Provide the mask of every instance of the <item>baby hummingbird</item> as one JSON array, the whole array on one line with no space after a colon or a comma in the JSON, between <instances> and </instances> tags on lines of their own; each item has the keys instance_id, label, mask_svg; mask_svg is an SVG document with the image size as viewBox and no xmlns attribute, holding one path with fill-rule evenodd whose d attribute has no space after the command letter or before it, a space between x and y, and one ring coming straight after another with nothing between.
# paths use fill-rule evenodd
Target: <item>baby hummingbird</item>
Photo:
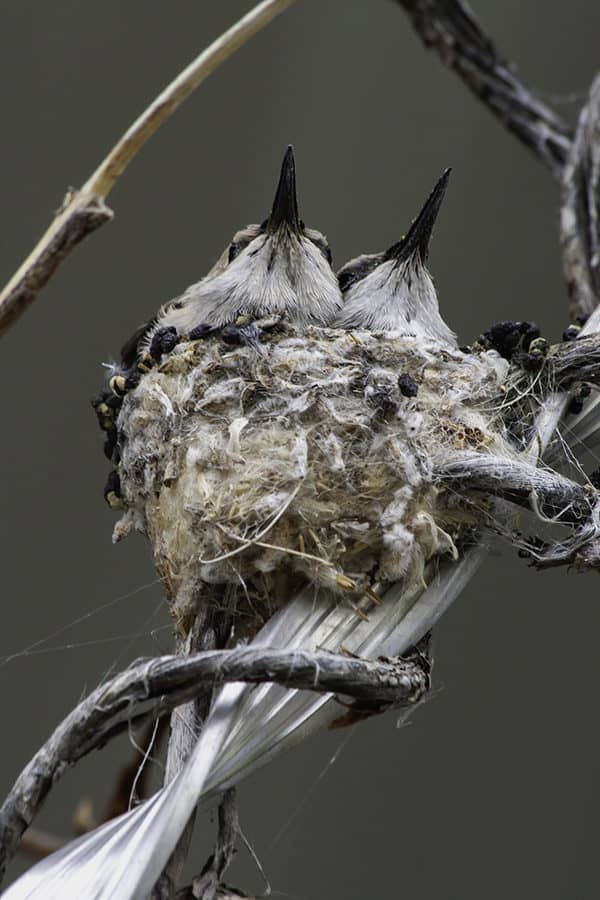
<instances>
[{"instance_id":1,"label":"baby hummingbird","mask_svg":"<svg viewBox=\"0 0 600 900\"><path fill-rule=\"evenodd\" d=\"M279 316L285 321L301 325L330 323L341 307L341 295L337 279L331 267L331 253L325 237L319 232L306 227L299 216L296 189L295 161L293 148L289 145L283 160L280 176L270 216L261 224L250 225L235 234L229 247L207 276L187 289L181 297L165 306L159 314L154 330L172 327L183 335L202 325L217 328L233 322L241 315L256 318Z\"/></svg>"},{"instance_id":2,"label":"baby hummingbird","mask_svg":"<svg viewBox=\"0 0 600 900\"><path fill-rule=\"evenodd\" d=\"M435 287L426 266L429 244L434 224L442 202L451 170L446 168L407 234L385 252L361 255L349 262L337 273L344 304L333 325L349 329L389 330L405 332L407 336L434 340L456 346L455 336L440 316Z\"/></svg>"}]
</instances>

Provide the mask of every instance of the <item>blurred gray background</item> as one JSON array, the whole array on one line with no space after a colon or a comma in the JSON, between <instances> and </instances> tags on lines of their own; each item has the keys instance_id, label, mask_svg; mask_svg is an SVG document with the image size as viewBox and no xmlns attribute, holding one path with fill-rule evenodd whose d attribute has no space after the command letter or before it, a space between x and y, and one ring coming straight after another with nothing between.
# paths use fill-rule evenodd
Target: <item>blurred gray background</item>
<instances>
[{"instance_id":1,"label":"blurred gray background","mask_svg":"<svg viewBox=\"0 0 600 900\"><path fill-rule=\"evenodd\" d=\"M401 9L386 0L301 0L218 71L142 151L109 199L117 218L78 249L2 344L1 529L3 626L0 632L1 786L3 795L35 749L77 700L108 672L138 656L171 649L171 634L147 548L138 536L112 547L113 515L101 500L107 465L89 401L102 382L101 362L110 360L138 323L205 272L237 227L267 215L285 145L295 144L302 217L329 235L336 262L390 245L407 226L445 165L453 165L452 180L434 237L431 258L444 316L465 343L498 318L534 318L552 338L568 323L557 243L558 191L550 176L418 41ZM431 898L578 898L598 895L597 851L600 811L597 636L600 625L597 577L533 572L511 552L498 549L437 630L434 696L399 730L393 714L308 742L244 784L240 792L242 825L278 897L337 900L392 896ZM234 0L137 0L100 2L5 0L0 6L1 203L0 278L7 279L50 220L68 185L81 185L119 134L173 75L251 4ZM600 7L585 0L474 0L474 7L503 52L518 62L522 76L572 121L599 64ZM64 836L80 797L91 794L101 814L116 768L131 755L125 737L68 774L47 805L39 824ZM261 890L261 879L243 847L229 880L249 890ZM193 863L200 869L213 836L205 818ZM28 862L20 856L12 876Z\"/></svg>"}]
</instances>

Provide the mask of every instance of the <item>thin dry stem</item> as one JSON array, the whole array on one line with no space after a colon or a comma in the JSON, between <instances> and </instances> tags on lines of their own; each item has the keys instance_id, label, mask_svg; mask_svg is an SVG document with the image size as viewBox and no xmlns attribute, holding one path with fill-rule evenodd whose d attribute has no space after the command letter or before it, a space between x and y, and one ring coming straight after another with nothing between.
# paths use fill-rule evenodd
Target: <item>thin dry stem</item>
<instances>
[{"instance_id":1,"label":"thin dry stem","mask_svg":"<svg viewBox=\"0 0 600 900\"><path fill-rule=\"evenodd\" d=\"M62 208L40 240L7 284L0 295L0 335L4 334L20 317L48 281L60 263L77 244L111 218L113 214L103 202L128 164L160 126L166 122L182 102L213 72L256 33L292 4L295 0L264 0L219 37L173 80L147 108L119 140L81 189L68 194Z\"/></svg>"},{"instance_id":2,"label":"thin dry stem","mask_svg":"<svg viewBox=\"0 0 600 900\"><path fill-rule=\"evenodd\" d=\"M171 82L125 133L85 184L82 191L104 199L131 160L146 142L168 119L179 106L203 81L252 37L292 4L295 0L264 0L220 36L198 56Z\"/></svg>"}]
</instances>

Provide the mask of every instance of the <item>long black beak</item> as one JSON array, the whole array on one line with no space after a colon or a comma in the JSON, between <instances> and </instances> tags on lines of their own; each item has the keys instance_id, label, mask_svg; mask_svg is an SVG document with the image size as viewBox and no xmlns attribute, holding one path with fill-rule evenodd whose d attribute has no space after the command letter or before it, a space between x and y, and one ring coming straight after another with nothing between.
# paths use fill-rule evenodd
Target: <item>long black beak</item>
<instances>
[{"instance_id":1,"label":"long black beak","mask_svg":"<svg viewBox=\"0 0 600 900\"><path fill-rule=\"evenodd\" d=\"M297 203L296 186L295 160L293 148L290 144L287 149L282 163L281 172L270 217L266 227L267 232L272 234L285 225L295 233L299 233L301 229Z\"/></svg>"},{"instance_id":2,"label":"long black beak","mask_svg":"<svg viewBox=\"0 0 600 900\"><path fill-rule=\"evenodd\" d=\"M401 240L390 247L384 254L384 260L396 259L399 263L418 253L423 264L427 260L429 244L433 228L442 203L452 169L447 168L438 180L426 202L407 233Z\"/></svg>"}]
</instances>

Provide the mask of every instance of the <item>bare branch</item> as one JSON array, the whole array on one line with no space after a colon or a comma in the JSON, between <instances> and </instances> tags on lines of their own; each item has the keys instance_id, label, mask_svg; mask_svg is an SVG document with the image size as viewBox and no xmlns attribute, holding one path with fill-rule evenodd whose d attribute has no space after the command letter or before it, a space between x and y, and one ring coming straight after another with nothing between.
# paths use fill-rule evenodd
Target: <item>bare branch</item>
<instances>
[{"instance_id":1,"label":"bare branch","mask_svg":"<svg viewBox=\"0 0 600 900\"><path fill-rule=\"evenodd\" d=\"M541 509L545 515L555 517L558 524L579 526L588 521L599 502L598 492L592 486L583 486L550 470L543 469L519 460L477 451L463 450L436 461L435 469L438 477L445 483L452 484L456 491L465 494L475 491L488 496L497 496L523 507Z\"/></svg>"},{"instance_id":2,"label":"bare branch","mask_svg":"<svg viewBox=\"0 0 600 900\"><path fill-rule=\"evenodd\" d=\"M0 335L6 332L18 319L48 281L60 263L77 244L111 218L113 214L103 202L128 164L160 126L166 122L177 108L207 77L255 34L292 4L295 0L264 0L219 37L170 83L124 134L81 189L68 194L61 210L30 254L10 280L0 295Z\"/></svg>"},{"instance_id":3,"label":"bare branch","mask_svg":"<svg viewBox=\"0 0 600 900\"><path fill-rule=\"evenodd\" d=\"M597 76L591 86L588 103L581 111L574 140L565 167L563 179L563 200L561 212L560 226L564 273L569 291L571 319L575 322L579 316L588 316L597 306L600 295L600 235L598 221L598 210L600 171L600 76Z\"/></svg>"},{"instance_id":4,"label":"bare branch","mask_svg":"<svg viewBox=\"0 0 600 900\"><path fill-rule=\"evenodd\" d=\"M64 258L87 236L113 217L113 212L98 198L77 192L67 195L62 208L40 241L6 286L0 295L0 335L7 331L19 318L49 280Z\"/></svg>"},{"instance_id":5,"label":"bare branch","mask_svg":"<svg viewBox=\"0 0 600 900\"><path fill-rule=\"evenodd\" d=\"M51 787L61 776L65 768L105 742L119 723L127 722L143 707L151 706L155 715L161 715L167 710L192 699L206 683L217 684L234 681L253 683L274 682L291 688L338 694L354 699L362 710L377 711L393 706L407 706L416 703L429 688L429 667L421 655L408 659L368 661L335 654L294 651L257 650L244 648L227 651L216 651L188 656L165 656L139 662L96 689L67 716L22 772L0 810L0 877L14 852L24 830L30 825Z\"/></svg>"},{"instance_id":6,"label":"bare branch","mask_svg":"<svg viewBox=\"0 0 600 900\"><path fill-rule=\"evenodd\" d=\"M395 0L405 9L426 47L435 49L444 64L455 70L474 94L524 143L549 167L555 177L560 178L571 143L571 131L559 116L533 94L518 78L513 67L499 55L491 39L485 33L464 0Z\"/></svg>"},{"instance_id":7,"label":"bare branch","mask_svg":"<svg viewBox=\"0 0 600 900\"><path fill-rule=\"evenodd\" d=\"M509 459L475 451L463 451L439 462L438 471L443 482L451 484L456 493L471 501L480 494L482 503L473 505L481 524L504 537L539 569L575 564L580 568L598 568L600 561L600 493L590 485L582 486L550 470L545 470L517 459ZM538 534L526 538L514 527L512 515L506 515L501 501L507 501L532 510L544 524L570 526L570 532L564 540L546 540ZM499 503L490 507L489 497L501 498Z\"/></svg>"},{"instance_id":8,"label":"bare branch","mask_svg":"<svg viewBox=\"0 0 600 900\"><path fill-rule=\"evenodd\" d=\"M600 334L594 333L571 341L566 341L552 347L549 352L548 363L554 379L562 389L567 389L577 382L583 381L598 385L600 384Z\"/></svg>"}]
</instances>

